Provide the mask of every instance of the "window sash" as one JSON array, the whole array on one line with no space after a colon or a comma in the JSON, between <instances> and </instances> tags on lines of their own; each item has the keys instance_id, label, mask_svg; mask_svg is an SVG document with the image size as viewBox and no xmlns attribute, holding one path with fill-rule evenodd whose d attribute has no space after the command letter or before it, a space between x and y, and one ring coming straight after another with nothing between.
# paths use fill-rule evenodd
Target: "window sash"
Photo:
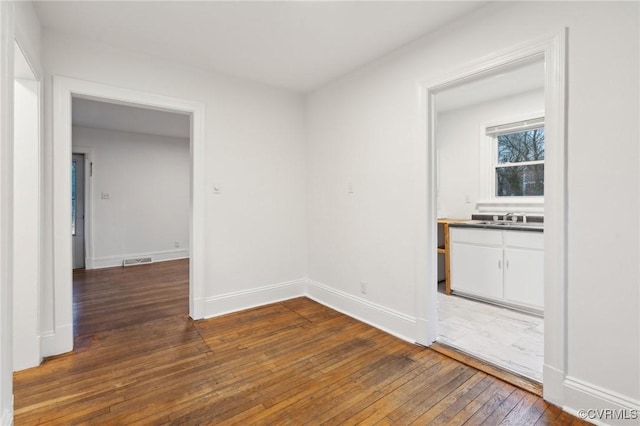
<instances>
[{"instance_id":1,"label":"window sash","mask_svg":"<svg viewBox=\"0 0 640 426\"><path fill-rule=\"evenodd\" d=\"M532 161L517 162L499 163L495 164L495 168L514 167L524 166L537 165L544 164L544 160L536 160Z\"/></svg>"},{"instance_id":2,"label":"window sash","mask_svg":"<svg viewBox=\"0 0 640 426\"><path fill-rule=\"evenodd\" d=\"M497 137L505 134L521 132L541 127L544 127L544 117L539 117L531 119L519 121L510 123L493 126L486 127L486 135L493 137L497 139Z\"/></svg>"}]
</instances>

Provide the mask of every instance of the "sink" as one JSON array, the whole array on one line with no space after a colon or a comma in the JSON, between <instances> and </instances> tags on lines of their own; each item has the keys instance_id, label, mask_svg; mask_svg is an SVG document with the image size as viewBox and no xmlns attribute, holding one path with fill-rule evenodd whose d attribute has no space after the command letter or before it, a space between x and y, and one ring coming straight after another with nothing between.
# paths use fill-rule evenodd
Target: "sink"
<instances>
[{"instance_id":1,"label":"sink","mask_svg":"<svg viewBox=\"0 0 640 426\"><path fill-rule=\"evenodd\" d=\"M501 221L470 221L469 223L480 225L503 226L508 227L512 226L525 227L542 227L545 225L541 222L523 223L524 222Z\"/></svg>"}]
</instances>

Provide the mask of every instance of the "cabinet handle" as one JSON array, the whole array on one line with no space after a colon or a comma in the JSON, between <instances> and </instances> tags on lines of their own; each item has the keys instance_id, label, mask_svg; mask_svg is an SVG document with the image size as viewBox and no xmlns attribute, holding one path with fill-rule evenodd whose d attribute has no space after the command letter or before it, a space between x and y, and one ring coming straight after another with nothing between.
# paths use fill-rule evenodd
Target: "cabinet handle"
<instances>
[{"instance_id":1,"label":"cabinet handle","mask_svg":"<svg viewBox=\"0 0 640 426\"><path fill-rule=\"evenodd\" d=\"M500 260L498 260L498 269L501 269L501 265L502 261Z\"/></svg>"}]
</instances>

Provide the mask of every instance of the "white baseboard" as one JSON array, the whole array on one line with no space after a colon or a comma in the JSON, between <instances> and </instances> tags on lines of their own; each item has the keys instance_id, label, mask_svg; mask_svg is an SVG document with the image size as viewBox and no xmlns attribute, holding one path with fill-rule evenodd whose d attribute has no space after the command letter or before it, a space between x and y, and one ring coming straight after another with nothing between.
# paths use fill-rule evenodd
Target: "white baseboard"
<instances>
[{"instance_id":1,"label":"white baseboard","mask_svg":"<svg viewBox=\"0 0 640 426\"><path fill-rule=\"evenodd\" d=\"M287 282L241 291L229 293L205 299L205 318L209 318L256 307L289 299L297 297L305 296L306 279L300 279Z\"/></svg>"},{"instance_id":2,"label":"white baseboard","mask_svg":"<svg viewBox=\"0 0 640 426\"><path fill-rule=\"evenodd\" d=\"M176 250L170 250L150 252L140 253L120 254L118 255L88 258L85 259L85 269L98 269L112 267L122 266L124 259L134 258L151 257L153 262L157 262L175 260L189 258L189 249L180 249Z\"/></svg>"},{"instance_id":3,"label":"white baseboard","mask_svg":"<svg viewBox=\"0 0 640 426\"><path fill-rule=\"evenodd\" d=\"M13 424L13 412L10 408L5 408L2 413L2 416L0 421L0 425L5 426L12 426Z\"/></svg>"},{"instance_id":4,"label":"white baseboard","mask_svg":"<svg viewBox=\"0 0 640 426\"><path fill-rule=\"evenodd\" d=\"M309 280L308 282L306 296L322 304L372 326L409 342L415 343L416 319L412 317L354 296L350 294L332 288L323 284Z\"/></svg>"},{"instance_id":5,"label":"white baseboard","mask_svg":"<svg viewBox=\"0 0 640 426\"><path fill-rule=\"evenodd\" d=\"M574 377L568 376L564 382L564 410L574 415L579 417L580 410L600 410L600 414L606 414L606 416L598 415L602 418L587 418L586 420L599 425L623 425L638 424L640 421L640 401L627 397L616 392L584 381ZM616 415L626 415L626 418L615 419Z\"/></svg>"}]
</instances>

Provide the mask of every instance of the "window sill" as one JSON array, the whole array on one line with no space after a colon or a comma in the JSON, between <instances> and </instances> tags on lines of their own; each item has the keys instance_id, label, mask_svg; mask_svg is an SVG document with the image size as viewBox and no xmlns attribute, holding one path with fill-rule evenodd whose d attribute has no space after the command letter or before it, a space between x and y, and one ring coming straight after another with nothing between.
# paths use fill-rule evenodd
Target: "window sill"
<instances>
[{"instance_id":1,"label":"window sill","mask_svg":"<svg viewBox=\"0 0 640 426\"><path fill-rule=\"evenodd\" d=\"M505 200L492 199L488 200L481 200L476 203L476 211L483 213L500 213L511 212L534 213L542 215L544 214L544 200L538 199L511 199Z\"/></svg>"}]
</instances>

